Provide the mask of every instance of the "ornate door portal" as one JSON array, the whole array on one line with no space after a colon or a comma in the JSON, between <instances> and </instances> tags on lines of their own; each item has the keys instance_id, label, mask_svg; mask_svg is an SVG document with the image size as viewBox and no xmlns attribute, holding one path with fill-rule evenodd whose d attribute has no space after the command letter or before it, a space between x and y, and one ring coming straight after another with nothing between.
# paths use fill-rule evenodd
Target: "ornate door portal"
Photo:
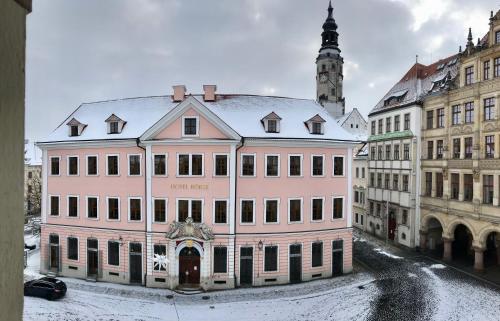
<instances>
[{"instance_id":1,"label":"ornate door portal","mask_svg":"<svg viewBox=\"0 0 500 321\"><path fill-rule=\"evenodd\" d=\"M196 248L192 247L186 247L181 250L179 257L179 285L189 285L198 286L200 283L200 254Z\"/></svg>"}]
</instances>

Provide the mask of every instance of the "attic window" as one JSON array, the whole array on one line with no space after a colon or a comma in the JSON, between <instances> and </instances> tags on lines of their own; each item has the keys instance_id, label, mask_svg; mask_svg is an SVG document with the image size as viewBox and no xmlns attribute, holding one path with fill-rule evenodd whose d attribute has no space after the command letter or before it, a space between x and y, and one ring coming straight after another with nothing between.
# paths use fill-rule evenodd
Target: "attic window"
<instances>
[{"instance_id":1,"label":"attic window","mask_svg":"<svg viewBox=\"0 0 500 321\"><path fill-rule=\"evenodd\" d=\"M279 117L276 113L272 112L271 113L264 117L261 121L263 123L265 131L268 133L279 133L280 131L280 125L281 117Z\"/></svg>"},{"instance_id":2,"label":"attic window","mask_svg":"<svg viewBox=\"0 0 500 321\"><path fill-rule=\"evenodd\" d=\"M277 131L277 121L275 120L268 120L267 123L267 132L274 133L278 132Z\"/></svg>"},{"instance_id":3,"label":"attic window","mask_svg":"<svg viewBox=\"0 0 500 321\"><path fill-rule=\"evenodd\" d=\"M322 123L318 122L313 122L312 125L312 129L311 133L314 134L322 134Z\"/></svg>"},{"instance_id":4,"label":"attic window","mask_svg":"<svg viewBox=\"0 0 500 321\"><path fill-rule=\"evenodd\" d=\"M74 125L70 127L70 132L71 130L70 136L79 136L79 129L77 125Z\"/></svg>"},{"instance_id":5,"label":"attic window","mask_svg":"<svg viewBox=\"0 0 500 321\"><path fill-rule=\"evenodd\" d=\"M107 133L110 134L120 134L125 126L126 122L114 114L113 114L104 121L107 123Z\"/></svg>"},{"instance_id":6,"label":"attic window","mask_svg":"<svg viewBox=\"0 0 500 321\"><path fill-rule=\"evenodd\" d=\"M73 118L65 125L67 125L69 129L69 133L68 133L70 137L74 137L79 136L81 135L86 125L81 123L77 120L74 118Z\"/></svg>"},{"instance_id":7,"label":"attic window","mask_svg":"<svg viewBox=\"0 0 500 321\"><path fill-rule=\"evenodd\" d=\"M110 122L109 125L110 128L109 133L112 134L116 134L118 133L118 129L119 125L117 121L113 121L115 122Z\"/></svg>"}]
</instances>

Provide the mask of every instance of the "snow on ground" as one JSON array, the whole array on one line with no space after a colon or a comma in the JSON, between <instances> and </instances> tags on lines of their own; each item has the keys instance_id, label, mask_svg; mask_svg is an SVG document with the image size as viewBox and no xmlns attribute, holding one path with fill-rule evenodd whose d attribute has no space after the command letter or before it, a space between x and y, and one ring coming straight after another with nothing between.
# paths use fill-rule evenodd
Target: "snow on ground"
<instances>
[{"instance_id":1,"label":"snow on ground","mask_svg":"<svg viewBox=\"0 0 500 321\"><path fill-rule=\"evenodd\" d=\"M429 267L432 269L445 269L446 267L445 265L441 264L433 264Z\"/></svg>"},{"instance_id":2,"label":"snow on ground","mask_svg":"<svg viewBox=\"0 0 500 321\"><path fill-rule=\"evenodd\" d=\"M397 256L386 251L379 248L374 248L374 251L378 253L394 259L403 259L403 257Z\"/></svg>"}]
</instances>

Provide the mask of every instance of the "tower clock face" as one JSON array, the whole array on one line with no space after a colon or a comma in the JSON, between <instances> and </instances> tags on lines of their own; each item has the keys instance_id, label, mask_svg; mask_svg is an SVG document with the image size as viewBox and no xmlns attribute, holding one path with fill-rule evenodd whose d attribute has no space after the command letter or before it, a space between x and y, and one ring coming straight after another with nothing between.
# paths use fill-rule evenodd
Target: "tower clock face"
<instances>
[{"instance_id":1,"label":"tower clock face","mask_svg":"<svg viewBox=\"0 0 500 321\"><path fill-rule=\"evenodd\" d=\"M327 81L329 77L328 78L328 73L320 73L319 77L319 81L322 83L328 82Z\"/></svg>"}]
</instances>

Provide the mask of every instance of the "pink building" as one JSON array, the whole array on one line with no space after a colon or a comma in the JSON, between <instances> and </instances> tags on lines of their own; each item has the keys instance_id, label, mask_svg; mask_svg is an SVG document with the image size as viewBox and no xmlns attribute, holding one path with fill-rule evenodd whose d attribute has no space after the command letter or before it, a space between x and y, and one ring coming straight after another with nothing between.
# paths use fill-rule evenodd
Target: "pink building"
<instances>
[{"instance_id":1,"label":"pink building","mask_svg":"<svg viewBox=\"0 0 500 321\"><path fill-rule=\"evenodd\" d=\"M41 258L41 272L86 279L169 288L184 287L200 287L207 290L247 285L260 286L304 281L348 273L352 271L351 185L352 137L340 127L322 106L311 100L261 96L216 94L216 86L204 86L204 95L186 95L185 86L174 86L174 94L160 97L134 98L82 104L43 142L37 144L43 151L43 186Z\"/></svg>"}]
</instances>

